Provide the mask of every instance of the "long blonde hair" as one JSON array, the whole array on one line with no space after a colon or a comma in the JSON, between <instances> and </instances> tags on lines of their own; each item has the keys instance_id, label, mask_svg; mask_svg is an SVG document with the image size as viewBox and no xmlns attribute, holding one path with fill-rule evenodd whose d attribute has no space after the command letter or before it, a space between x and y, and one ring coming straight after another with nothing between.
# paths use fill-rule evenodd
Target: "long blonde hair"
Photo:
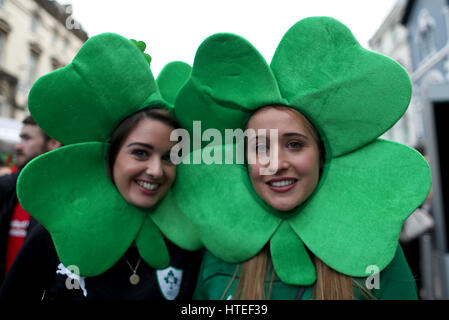
<instances>
[{"instance_id":1,"label":"long blonde hair","mask_svg":"<svg viewBox=\"0 0 449 320\"><path fill-rule=\"evenodd\" d=\"M238 272L241 267L240 276L233 299L256 300L270 299L271 295L275 272L272 264L268 246L265 246L257 255L243 263L236 266L235 272L223 294L222 299L226 295L233 282L237 277ZM317 280L313 290L313 295L314 299L323 300L350 300L354 299L353 286L353 279L330 268L315 256L313 259L317 274ZM319 148L320 157L320 175L324 164L324 145L317 130L305 116L298 111L289 107L276 105L268 105L256 111L268 108L274 108L285 111L294 117L298 117L304 120L307 127L311 133ZM265 287L266 278L271 273L271 278L268 292L266 292Z\"/></svg>"},{"instance_id":2,"label":"long blonde hair","mask_svg":"<svg viewBox=\"0 0 449 320\"><path fill-rule=\"evenodd\" d=\"M232 299L253 300L263 300L271 298L273 284L275 273L272 263L268 247L266 247L257 254L257 255L241 264L237 265L235 272L222 296L224 298L232 283L237 277L238 270L241 269L236 291ZM313 289L313 299L320 300L354 300L353 282L352 278L342 274L330 268L315 256L313 259L317 275L317 279ZM269 289L265 291L265 284L267 281L267 277L271 272L271 279L268 281L269 285Z\"/></svg>"}]
</instances>

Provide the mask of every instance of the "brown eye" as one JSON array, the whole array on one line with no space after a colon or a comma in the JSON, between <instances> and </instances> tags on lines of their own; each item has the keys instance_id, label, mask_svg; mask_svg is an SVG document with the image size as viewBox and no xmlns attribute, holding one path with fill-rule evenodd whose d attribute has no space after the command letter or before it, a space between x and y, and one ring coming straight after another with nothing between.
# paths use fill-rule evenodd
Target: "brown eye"
<instances>
[{"instance_id":1,"label":"brown eye","mask_svg":"<svg viewBox=\"0 0 449 320\"><path fill-rule=\"evenodd\" d=\"M291 149L301 149L303 147L303 143L302 143L298 141L292 141L287 144L287 147Z\"/></svg>"},{"instance_id":2,"label":"brown eye","mask_svg":"<svg viewBox=\"0 0 449 320\"><path fill-rule=\"evenodd\" d=\"M148 152L146 150L140 149L136 149L131 152L132 155L139 159L143 158L148 157Z\"/></svg>"}]
</instances>

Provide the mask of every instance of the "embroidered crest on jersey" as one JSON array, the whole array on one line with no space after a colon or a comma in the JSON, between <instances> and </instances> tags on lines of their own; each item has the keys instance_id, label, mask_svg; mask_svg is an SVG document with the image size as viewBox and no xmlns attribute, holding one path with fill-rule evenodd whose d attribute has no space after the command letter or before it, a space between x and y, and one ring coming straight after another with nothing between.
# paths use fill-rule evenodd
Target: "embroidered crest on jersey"
<instances>
[{"instance_id":1,"label":"embroidered crest on jersey","mask_svg":"<svg viewBox=\"0 0 449 320\"><path fill-rule=\"evenodd\" d=\"M170 300L174 300L178 296L180 289L183 274L183 270L177 269L171 266L170 265L167 269L157 270L157 278L160 289L165 299Z\"/></svg>"}]
</instances>

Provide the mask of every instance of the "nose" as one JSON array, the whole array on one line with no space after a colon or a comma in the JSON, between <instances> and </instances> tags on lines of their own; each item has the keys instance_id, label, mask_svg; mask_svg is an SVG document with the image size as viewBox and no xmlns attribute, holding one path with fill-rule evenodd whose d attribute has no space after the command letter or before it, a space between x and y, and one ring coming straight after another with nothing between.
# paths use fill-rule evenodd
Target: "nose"
<instances>
[{"instance_id":1,"label":"nose","mask_svg":"<svg viewBox=\"0 0 449 320\"><path fill-rule=\"evenodd\" d=\"M18 151L21 151L23 147L21 142L17 144L16 143L14 150L15 148L15 152L18 153Z\"/></svg>"},{"instance_id":2,"label":"nose","mask_svg":"<svg viewBox=\"0 0 449 320\"><path fill-rule=\"evenodd\" d=\"M284 151L279 150L278 157L278 171L280 171L287 170L290 166L291 165L287 155L283 152Z\"/></svg>"},{"instance_id":3,"label":"nose","mask_svg":"<svg viewBox=\"0 0 449 320\"><path fill-rule=\"evenodd\" d=\"M282 149L275 146L271 147L270 146L270 150L269 159L267 165L267 167L261 169L261 175L272 175L276 174L281 173L286 170L291 166L291 164L288 158L288 155L283 152Z\"/></svg>"},{"instance_id":4,"label":"nose","mask_svg":"<svg viewBox=\"0 0 449 320\"><path fill-rule=\"evenodd\" d=\"M154 179L159 179L163 178L164 174L162 163L161 159L158 157L153 157L147 164L147 169L146 167L145 173Z\"/></svg>"}]
</instances>

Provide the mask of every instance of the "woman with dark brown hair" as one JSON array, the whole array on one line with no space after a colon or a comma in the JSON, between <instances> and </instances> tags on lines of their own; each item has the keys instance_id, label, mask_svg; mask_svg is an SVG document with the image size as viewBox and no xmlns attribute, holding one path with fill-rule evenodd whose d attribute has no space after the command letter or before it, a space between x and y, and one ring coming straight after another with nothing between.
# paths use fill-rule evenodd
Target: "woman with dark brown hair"
<instances>
[{"instance_id":1,"label":"woman with dark brown hair","mask_svg":"<svg viewBox=\"0 0 449 320\"><path fill-rule=\"evenodd\" d=\"M171 188L175 180L177 168L170 158L171 149L177 142L170 139L171 132L181 126L170 111L172 107L162 95L151 73L148 60L142 52L145 47L111 32L88 39L70 65L42 77L33 85L29 100L30 111L40 126L66 145L32 161L22 171L18 181L18 197L23 207L43 225L34 229L21 249L0 291L0 300L187 300L191 299L201 256L198 250L201 245L191 224L172 203Z\"/></svg>"}]
</instances>

